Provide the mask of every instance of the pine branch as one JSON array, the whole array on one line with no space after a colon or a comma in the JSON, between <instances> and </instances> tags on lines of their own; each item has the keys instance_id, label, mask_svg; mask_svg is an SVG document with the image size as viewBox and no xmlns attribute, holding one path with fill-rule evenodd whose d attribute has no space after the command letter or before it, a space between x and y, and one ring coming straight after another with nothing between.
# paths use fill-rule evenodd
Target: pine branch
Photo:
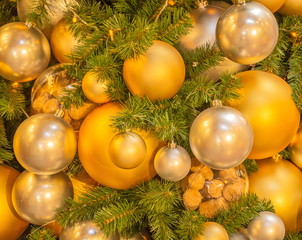
<instances>
[{"instance_id":1,"label":"pine branch","mask_svg":"<svg viewBox=\"0 0 302 240\"><path fill-rule=\"evenodd\" d=\"M54 232L52 230L40 227L35 227L37 228L32 228L31 231L27 237L28 240L56 240L56 238Z\"/></svg>"},{"instance_id":2,"label":"pine branch","mask_svg":"<svg viewBox=\"0 0 302 240\"><path fill-rule=\"evenodd\" d=\"M0 117L0 164L4 163L2 162L6 162L6 163L12 160L13 158L13 153L12 148L6 136L5 128L2 117L1 119Z\"/></svg>"},{"instance_id":3,"label":"pine branch","mask_svg":"<svg viewBox=\"0 0 302 240\"><path fill-rule=\"evenodd\" d=\"M257 216L259 212L264 211L269 211L274 212L273 207L271 201L267 200L262 200L258 198L256 194L250 193L246 193L248 194L242 196L239 200L230 202L229 207L227 210L220 211L213 221L219 223L224 226L228 233L235 233L241 228L247 225L251 220Z\"/></svg>"},{"instance_id":4,"label":"pine branch","mask_svg":"<svg viewBox=\"0 0 302 240\"><path fill-rule=\"evenodd\" d=\"M117 190L105 187L96 187L96 188L84 194L80 195L77 202L71 199L67 199L64 209L59 209L56 218L59 224L60 224L64 227L70 224L80 221L93 219L96 212L101 208L113 202L115 202L120 198L119 193Z\"/></svg>"},{"instance_id":5,"label":"pine branch","mask_svg":"<svg viewBox=\"0 0 302 240\"><path fill-rule=\"evenodd\" d=\"M12 22L16 21L16 16L13 15L13 11L16 6L16 3L8 0L3 0L1 1L0 2L0 26L1 26L10 22Z\"/></svg>"},{"instance_id":6,"label":"pine branch","mask_svg":"<svg viewBox=\"0 0 302 240\"><path fill-rule=\"evenodd\" d=\"M258 170L258 166L255 160L251 159L246 159L243 163L244 166L246 170L248 175L257 171Z\"/></svg>"},{"instance_id":7,"label":"pine branch","mask_svg":"<svg viewBox=\"0 0 302 240\"><path fill-rule=\"evenodd\" d=\"M30 8L30 12L27 16L26 21L32 23L38 28L44 28L46 25L50 20L50 14L51 14L55 11L56 7L56 6L50 3L50 2L46 0L42 0L40 1L36 0L34 1L33 2L33 7L31 10Z\"/></svg>"},{"instance_id":8,"label":"pine branch","mask_svg":"<svg viewBox=\"0 0 302 240\"><path fill-rule=\"evenodd\" d=\"M179 222L176 231L179 236L179 240L189 240L194 239L200 234L202 234L203 228L203 223L207 221L208 220L197 211L190 211L188 210L183 212L181 216L178 220Z\"/></svg>"},{"instance_id":9,"label":"pine branch","mask_svg":"<svg viewBox=\"0 0 302 240\"><path fill-rule=\"evenodd\" d=\"M71 105L78 107L82 106L86 98L82 90L81 84L74 84L73 83L72 88L68 88L64 89L64 93L58 100L61 104L62 102L63 107L67 109L70 109Z\"/></svg>"},{"instance_id":10,"label":"pine branch","mask_svg":"<svg viewBox=\"0 0 302 240\"><path fill-rule=\"evenodd\" d=\"M77 154L72 161L67 167L65 171L69 176L76 176L84 169L80 160Z\"/></svg>"},{"instance_id":11,"label":"pine branch","mask_svg":"<svg viewBox=\"0 0 302 240\"><path fill-rule=\"evenodd\" d=\"M290 233L286 235L284 239L285 240L301 240L302 238L302 233Z\"/></svg>"}]
</instances>

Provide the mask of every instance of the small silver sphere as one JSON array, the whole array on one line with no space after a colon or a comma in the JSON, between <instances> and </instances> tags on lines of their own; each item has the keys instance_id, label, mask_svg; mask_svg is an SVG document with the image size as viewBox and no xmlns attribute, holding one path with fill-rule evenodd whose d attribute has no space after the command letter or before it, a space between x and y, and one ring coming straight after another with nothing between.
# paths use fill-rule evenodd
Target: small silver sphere
<instances>
[{"instance_id":1,"label":"small silver sphere","mask_svg":"<svg viewBox=\"0 0 302 240\"><path fill-rule=\"evenodd\" d=\"M224 56L235 62L248 65L259 62L269 56L277 44L279 32L277 21L271 11L263 5L256 2L250 2L240 5L233 5L224 12L217 23L216 32L216 38L217 44Z\"/></svg>"},{"instance_id":2,"label":"small silver sphere","mask_svg":"<svg viewBox=\"0 0 302 240\"><path fill-rule=\"evenodd\" d=\"M241 112L233 108L225 106L218 106L209 108L201 112L194 121L191 127L189 136L190 146L195 157L200 161L211 168L221 170L238 166L248 155L252 149L254 136L251 126Z\"/></svg>"},{"instance_id":3,"label":"small silver sphere","mask_svg":"<svg viewBox=\"0 0 302 240\"><path fill-rule=\"evenodd\" d=\"M49 63L51 54L49 42L42 32L38 29L34 27L29 27L24 24L26 23L18 22L13 22L3 25L0 29L0 76L8 80L19 82L24 82L33 80L41 73L45 70Z\"/></svg>"},{"instance_id":4,"label":"small silver sphere","mask_svg":"<svg viewBox=\"0 0 302 240\"><path fill-rule=\"evenodd\" d=\"M62 172L52 175L37 175L29 172L26 170L22 172L16 180L13 187L12 194L12 199L14 207L16 211L20 216L24 220L33 224L40 225L45 224L55 219L56 209L64 207L66 198L73 198L73 186L71 181L67 175Z\"/></svg>"},{"instance_id":5,"label":"small silver sphere","mask_svg":"<svg viewBox=\"0 0 302 240\"><path fill-rule=\"evenodd\" d=\"M14 136L13 143L13 147L15 155L20 164L27 170L36 174L47 175L59 172L65 168L74 158L77 148L77 143L75 131L73 130L72 126L63 119L52 114L40 113L28 118L20 124Z\"/></svg>"},{"instance_id":6,"label":"small silver sphere","mask_svg":"<svg viewBox=\"0 0 302 240\"><path fill-rule=\"evenodd\" d=\"M250 240L283 240L285 235L285 226L281 218L277 215L271 212L265 211L259 213L259 216L258 216L251 221L248 225L248 233Z\"/></svg>"}]
</instances>

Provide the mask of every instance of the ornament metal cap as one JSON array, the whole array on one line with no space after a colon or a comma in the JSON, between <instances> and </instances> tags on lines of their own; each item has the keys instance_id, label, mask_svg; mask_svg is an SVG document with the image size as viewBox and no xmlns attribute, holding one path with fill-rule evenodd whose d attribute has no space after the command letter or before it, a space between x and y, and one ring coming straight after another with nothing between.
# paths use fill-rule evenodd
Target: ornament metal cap
<instances>
[{"instance_id":1,"label":"ornament metal cap","mask_svg":"<svg viewBox=\"0 0 302 240\"><path fill-rule=\"evenodd\" d=\"M238 5L242 5L246 3L246 1L244 0L235 0L235 4Z\"/></svg>"},{"instance_id":2,"label":"ornament metal cap","mask_svg":"<svg viewBox=\"0 0 302 240\"><path fill-rule=\"evenodd\" d=\"M208 6L208 1L206 0L202 0L198 2L198 7L199 9L203 9Z\"/></svg>"}]
</instances>

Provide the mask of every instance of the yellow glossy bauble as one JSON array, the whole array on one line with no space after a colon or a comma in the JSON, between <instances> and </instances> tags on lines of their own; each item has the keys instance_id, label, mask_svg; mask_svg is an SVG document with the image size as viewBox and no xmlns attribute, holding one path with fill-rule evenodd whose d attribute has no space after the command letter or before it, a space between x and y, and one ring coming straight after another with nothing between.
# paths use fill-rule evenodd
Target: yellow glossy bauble
<instances>
[{"instance_id":1,"label":"yellow glossy bauble","mask_svg":"<svg viewBox=\"0 0 302 240\"><path fill-rule=\"evenodd\" d=\"M295 231L299 232L302 228L302 173L295 165L288 161L281 159L277 160L270 158L257 161L259 167L258 171L249 175L249 191L257 194L261 198L270 199L272 202L277 215L281 217L285 225L287 232L291 231Z\"/></svg>"},{"instance_id":2,"label":"yellow glossy bauble","mask_svg":"<svg viewBox=\"0 0 302 240\"><path fill-rule=\"evenodd\" d=\"M302 1L300 0L286 0L284 4L279 10L280 13L286 15L295 15L302 16Z\"/></svg>"},{"instance_id":3,"label":"yellow glossy bauble","mask_svg":"<svg viewBox=\"0 0 302 240\"><path fill-rule=\"evenodd\" d=\"M161 41L154 41L154 44L149 49L145 55L141 55L136 58L126 59L124 63L123 72L123 76L127 87L132 94L140 96L148 96L151 100L168 99L172 98L180 89L184 81L185 75L185 65L181 55L173 46Z\"/></svg>"},{"instance_id":4,"label":"yellow glossy bauble","mask_svg":"<svg viewBox=\"0 0 302 240\"><path fill-rule=\"evenodd\" d=\"M159 148L159 142L144 132L135 131L146 141L147 153L143 162L138 166L132 169L123 169L116 166L110 158L108 150L111 139L116 135L113 128L109 126L112 124L111 118L122 111L122 107L116 103L111 102L102 105L90 112L83 122L80 129L79 134L78 151L80 159L85 169L90 176L102 185L117 189L125 189L134 187L141 182L148 181L156 175L153 163L154 156Z\"/></svg>"},{"instance_id":5,"label":"yellow glossy bauble","mask_svg":"<svg viewBox=\"0 0 302 240\"><path fill-rule=\"evenodd\" d=\"M254 142L253 147L248 157L252 159L261 159L270 157L278 153L285 148L286 148L298 130L300 118L299 112L291 96L292 92L290 86L281 78L274 74L261 71L247 71L236 74L236 76L241 78L241 82L243 83L243 87L239 89L240 99L229 102L229 105L241 111L253 128L254 138Z\"/></svg>"},{"instance_id":6,"label":"yellow glossy bauble","mask_svg":"<svg viewBox=\"0 0 302 240\"><path fill-rule=\"evenodd\" d=\"M62 63L68 63L72 62L72 60L69 56L71 55L73 49L78 45L79 41L68 28L67 24L66 24L64 19L61 19L53 28L50 40L52 51L57 60Z\"/></svg>"},{"instance_id":7,"label":"yellow glossy bauble","mask_svg":"<svg viewBox=\"0 0 302 240\"><path fill-rule=\"evenodd\" d=\"M14 209L12 202L11 196L13 185L16 179L20 175L17 171L10 167L6 166L0 166L0 200L1 198L0 205L0 239L11 240L15 240L24 232L28 225L28 223L21 219Z\"/></svg>"},{"instance_id":8,"label":"yellow glossy bauble","mask_svg":"<svg viewBox=\"0 0 302 240\"><path fill-rule=\"evenodd\" d=\"M302 126L301 124L298 130L298 131L292 140L288 148L288 149L290 153L290 158L292 162L302 170Z\"/></svg>"},{"instance_id":9,"label":"yellow glossy bauble","mask_svg":"<svg viewBox=\"0 0 302 240\"><path fill-rule=\"evenodd\" d=\"M287 0L272 0L274 1L270 0L253 0L256 2L260 3L265 6L269 9L270 9L270 11L274 13L274 12L278 11L285 2ZM233 3L235 3L235 0L232 0Z\"/></svg>"},{"instance_id":10,"label":"yellow glossy bauble","mask_svg":"<svg viewBox=\"0 0 302 240\"><path fill-rule=\"evenodd\" d=\"M109 101L110 100L106 93L107 89L107 85L106 81L103 80L98 77L97 73L96 73L91 70L87 72L82 80L82 89L85 96L91 101L95 103L105 103Z\"/></svg>"},{"instance_id":11,"label":"yellow glossy bauble","mask_svg":"<svg viewBox=\"0 0 302 240\"><path fill-rule=\"evenodd\" d=\"M46 25L42 30L46 37L49 38L52 30L55 24L64 16L67 11L69 6L77 4L78 3L74 0L46 0L47 7L46 9L48 12L47 16L49 20ZM37 5L39 1L33 0L18 0L17 3L17 10L20 21L25 22L27 17Z\"/></svg>"},{"instance_id":12,"label":"yellow glossy bauble","mask_svg":"<svg viewBox=\"0 0 302 240\"><path fill-rule=\"evenodd\" d=\"M195 240L229 240L229 237L227 232L223 226L215 222L205 222L203 225L204 228L203 233L203 234L198 236Z\"/></svg>"}]
</instances>

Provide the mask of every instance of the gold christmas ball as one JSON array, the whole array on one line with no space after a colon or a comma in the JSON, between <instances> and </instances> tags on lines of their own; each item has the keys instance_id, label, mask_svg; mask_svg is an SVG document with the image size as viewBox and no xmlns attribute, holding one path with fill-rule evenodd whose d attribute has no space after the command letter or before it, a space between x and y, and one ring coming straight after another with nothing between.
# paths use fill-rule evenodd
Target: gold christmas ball
<instances>
[{"instance_id":1,"label":"gold christmas ball","mask_svg":"<svg viewBox=\"0 0 302 240\"><path fill-rule=\"evenodd\" d=\"M46 4L47 16L49 20L46 25L43 29L41 29L47 38L49 38L52 30L54 26L65 14L68 10L68 7L77 4L77 1L73 0L46 0ZM18 16L20 21L25 22L27 17L32 11L36 6L37 8L38 1L34 0L18 0L17 3L17 10Z\"/></svg>"},{"instance_id":2,"label":"gold christmas ball","mask_svg":"<svg viewBox=\"0 0 302 240\"><path fill-rule=\"evenodd\" d=\"M51 47L53 53L57 60L62 63L69 63L73 61L70 57L70 56L75 47L79 44L79 41L69 29L64 19L61 19L54 27L52 31L50 39Z\"/></svg>"},{"instance_id":3,"label":"gold christmas ball","mask_svg":"<svg viewBox=\"0 0 302 240\"><path fill-rule=\"evenodd\" d=\"M277 44L279 32L278 24L272 12L263 5L256 2L250 2L240 5L234 5L227 9L220 18L216 27L216 38L217 44L224 56L235 62L248 65L259 62L269 56Z\"/></svg>"},{"instance_id":4,"label":"gold christmas ball","mask_svg":"<svg viewBox=\"0 0 302 240\"><path fill-rule=\"evenodd\" d=\"M11 240L15 240L24 232L28 225L28 223L21 219L15 210L13 206L11 195L12 191L13 185L19 174L16 170L8 166L0 166L0 200L1 198L0 205L0 239Z\"/></svg>"},{"instance_id":5,"label":"gold christmas ball","mask_svg":"<svg viewBox=\"0 0 302 240\"><path fill-rule=\"evenodd\" d=\"M147 96L152 100L171 99L181 88L185 78L185 65L181 55L173 46L161 41L154 41L154 44L149 49L145 55L141 55L136 58L126 59L123 68L123 76L127 87L132 94L140 96Z\"/></svg>"},{"instance_id":6,"label":"gold christmas ball","mask_svg":"<svg viewBox=\"0 0 302 240\"><path fill-rule=\"evenodd\" d=\"M288 145L288 149L290 153L290 158L293 163L302 170L302 125L300 125L300 126L297 133L296 133L289 146Z\"/></svg>"},{"instance_id":7,"label":"gold christmas ball","mask_svg":"<svg viewBox=\"0 0 302 240\"><path fill-rule=\"evenodd\" d=\"M61 171L70 164L76 154L77 144L76 134L71 125L67 123L64 119L51 114L39 113L28 118L20 124L15 133L13 141L13 147L15 155L18 161L24 168L33 173L44 175L50 175Z\"/></svg>"},{"instance_id":8,"label":"gold christmas ball","mask_svg":"<svg viewBox=\"0 0 302 240\"><path fill-rule=\"evenodd\" d=\"M279 13L286 15L295 15L302 16L302 1L300 0L286 0L284 4L279 10Z\"/></svg>"},{"instance_id":9,"label":"gold christmas ball","mask_svg":"<svg viewBox=\"0 0 302 240\"><path fill-rule=\"evenodd\" d=\"M34 79L45 70L49 63L51 53L49 44L47 39L41 31L34 27L27 27L23 22L14 22L3 25L0 29L0 76L8 80L19 82L26 82Z\"/></svg>"},{"instance_id":10,"label":"gold christmas ball","mask_svg":"<svg viewBox=\"0 0 302 240\"><path fill-rule=\"evenodd\" d=\"M107 82L99 78L96 73L91 70L87 72L82 80L82 89L85 96L91 101L95 103L99 103L100 104L108 102L110 100L106 93L107 89Z\"/></svg>"},{"instance_id":11,"label":"gold christmas ball","mask_svg":"<svg viewBox=\"0 0 302 240\"><path fill-rule=\"evenodd\" d=\"M300 119L300 114L291 96L292 91L289 85L277 75L261 71L247 71L236 74L241 80L243 87L237 91L242 97L238 100L229 101L229 105L237 109L242 113L252 126L254 135L254 142L253 147L248 157L252 159L261 159L270 157L278 153L288 146L298 130Z\"/></svg>"},{"instance_id":12,"label":"gold christmas ball","mask_svg":"<svg viewBox=\"0 0 302 240\"><path fill-rule=\"evenodd\" d=\"M66 198L73 198L73 187L70 179L64 172L60 172L56 174L50 175L37 175L32 173L25 170L17 179L14 184L12 192L12 196L13 204L18 214L25 220L33 224L40 225L45 224L55 219L56 211L59 208L63 208L66 202Z\"/></svg>"},{"instance_id":13,"label":"gold christmas ball","mask_svg":"<svg viewBox=\"0 0 302 240\"><path fill-rule=\"evenodd\" d=\"M197 235L199 236L194 239L196 240L229 240L229 237L227 232L223 226L215 222L205 222L203 225L204 228L203 233L202 235Z\"/></svg>"},{"instance_id":14,"label":"gold christmas ball","mask_svg":"<svg viewBox=\"0 0 302 240\"><path fill-rule=\"evenodd\" d=\"M286 160L269 158L257 161L259 167L258 171L249 175L249 191L255 193L261 198L270 199L272 202L277 215L281 217L285 225L286 232L294 231L298 232L302 230L302 172L293 164Z\"/></svg>"},{"instance_id":15,"label":"gold christmas ball","mask_svg":"<svg viewBox=\"0 0 302 240\"><path fill-rule=\"evenodd\" d=\"M254 1L259 3L265 6L273 13L279 10L283 4L284 4L286 0L273 0L275 1L267 0L254 0ZM235 0L232 0L233 3L235 3Z\"/></svg>"},{"instance_id":16,"label":"gold christmas ball","mask_svg":"<svg viewBox=\"0 0 302 240\"><path fill-rule=\"evenodd\" d=\"M144 141L140 135L134 132L128 132L114 136L110 142L109 147L109 155L111 159L115 165L121 168L128 169L134 168L144 161L147 152L146 145Z\"/></svg>"},{"instance_id":17,"label":"gold christmas ball","mask_svg":"<svg viewBox=\"0 0 302 240\"><path fill-rule=\"evenodd\" d=\"M154 164L153 160L156 152L160 146L157 140L151 137L148 133L137 131L137 132L145 141L147 149L147 153L143 163L132 169L123 169L116 166L112 161L108 152L110 141L115 135L114 130L110 126L112 122L111 118L115 116L124 109L117 103L109 102L98 107L88 114L83 122L79 131L78 149L79 157L85 169L90 176L102 185L117 189L126 189L131 188L142 182L148 181L156 175L153 164Z\"/></svg>"}]
</instances>

